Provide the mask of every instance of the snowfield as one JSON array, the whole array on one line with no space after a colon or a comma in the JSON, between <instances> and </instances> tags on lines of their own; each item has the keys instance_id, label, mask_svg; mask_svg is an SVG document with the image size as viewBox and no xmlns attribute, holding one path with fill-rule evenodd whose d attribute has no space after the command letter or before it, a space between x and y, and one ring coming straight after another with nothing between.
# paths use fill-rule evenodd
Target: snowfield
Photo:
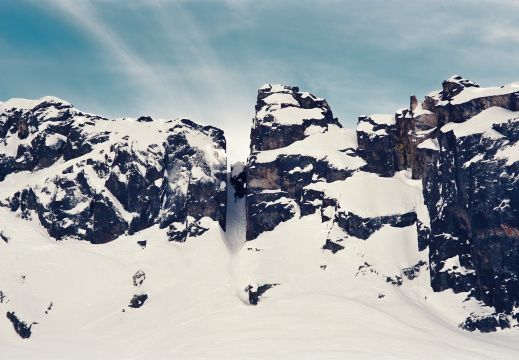
<instances>
[{"instance_id":1,"label":"snowfield","mask_svg":"<svg viewBox=\"0 0 519 360\"><path fill-rule=\"evenodd\" d=\"M470 313L483 314L486 309L472 300L463 303L466 294L455 294L449 290L435 294L430 287L427 265L419 266L418 276L412 280L403 275L403 269L427 260L427 251L417 252L416 229L385 226L365 241L342 234L344 249L335 254L322 248L327 237L333 236L330 222L322 223L318 214L292 219L261 235L256 240L243 244L244 220L231 222L226 235L214 221L209 232L183 243L167 242L166 231L155 226L130 236L122 236L109 244L97 245L73 240L56 243L36 221L23 220L0 207L0 231L10 239L0 242L0 289L4 297L0 306L0 312L14 311L18 318L32 325L32 336L25 340L16 334L10 321L4 315L0 323L1 359L387 359L511 359L519 357L516 331L512 329L491 334L471 333L457 327ZM251 306L246 288L250 285L255 289L264 284L276 284L262 295L257 306ZM129 308L131 297L145 293L149 296L140 308ZM244 212L244 199L229 202L229 214ZM402 191L409 191L405 176L399 175L386 181L402 182ZM143 284L135 286L133 277L139 270L145 273ZM402 286L396 286L386 279L402 277ZM332 184L335 192L340 191L340 184ZM146 240L146 247L137 243Z\"/></svg>"}]
</instances>

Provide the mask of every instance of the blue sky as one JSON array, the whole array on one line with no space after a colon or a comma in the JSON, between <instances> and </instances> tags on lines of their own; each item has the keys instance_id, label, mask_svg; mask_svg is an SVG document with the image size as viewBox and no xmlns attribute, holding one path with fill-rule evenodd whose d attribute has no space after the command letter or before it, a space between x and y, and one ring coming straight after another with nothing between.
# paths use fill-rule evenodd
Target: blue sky
<instances>
[{"instance_id":1,"label":"blue sky","mask_svg":"<svg viewBox=\"0 0 519 360\"><path fill-rule=\"evenodd\" d=\"M403 1L265 0L177 0L125 0L2 0L0 15L0 102L13 97L34 98L51 95L65 99L84 111L111 117L150 115L165 118L185 117L226 130L231 159L246 158L250 127L258 88L267 82L293 85L327 99L334 113L346 127L354 128L359 114L391 113L408 105L410 95L415 94L419 99L430 92L441 88L441 82L454 74L459 74L484 86L498 86L519 80L519 2L514 0Z\"/></svg>"}]
</instances>

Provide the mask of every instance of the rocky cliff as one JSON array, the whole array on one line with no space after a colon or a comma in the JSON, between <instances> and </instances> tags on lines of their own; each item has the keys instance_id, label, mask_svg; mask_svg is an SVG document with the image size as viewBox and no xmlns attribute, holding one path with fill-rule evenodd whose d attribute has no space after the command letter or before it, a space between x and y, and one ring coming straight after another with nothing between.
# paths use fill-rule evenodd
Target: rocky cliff
<instances>
[{"instance_id":1,"label":"rocky cliff","mask_svg":"<svg viewBox=\"0 0 519 360\"><path fill-rule=\"evenodd\" d=\"M226 143L222 130L209 126L203 126L186 119L170 120L156 120L149 117L129 118L111 120L79 111L70 104L57 98L47 97L36 101L13 99L0 104L0 175L3 203L22 217L38 219L51 236L59 240L72 238L97 243L106 243L125 233L131 234L157 224L162 228L168 228L170 240L183 242L189 236L195 236L205 231L204 220L211 219L218 222L225 230L226 186Z\"/></svg>"},{"instance_id":2,"label":"rocky cliff","mask_svg":"<svg viewBox=\"0 0 519 360\"><path fill-rule=\"evenodd\" d=\"M423 228L419 243L421 249L429 248L431 284L435 291L451 289L455 292L465 292L495 309L496 314L483 318L469 317L463 326L471 330L477 328L487 331L509 326L502 314L515 315L519 297L519 262L517 257L519 240L517 209L517 152L519 105L519 85L515 83L497 88L481 88L473 82L456 75L443 82L443 90L428 95L421 104L412 97L410 108L397 112L393 121L378 121L365 117L359 118L358 133L360 153L369 165L365 169L388 177L403 167L411 168L413 178L422 180L424 201L430 216L430 228Z\"/></svg>"},{"instance_id":3,"label":"rocky cliff","mask_svg":"<svg viewBox=\"0 0 519 360\"><path fill-rule=\"evenodd\" d=\"M251 132L251 152L247 168L247 240L253 240L263 233L273 231L281 222L317 214L327 229L325 237L321 239L321 249L336 254L354 239L366 240L383 228L412 228L415 233L423 233L429 224L426 208L423 203L420 181L409 179L402 173L396 174L393 157L399 155L403 158L403 152L395 155L391 148L391 137L396 137L396 121L394 116L380 116L364 117L361 125L366 131L361 134L353 130L344 129L333 117L326 101L292 87L277 85L266 85L258 91L257 112ZM397 282L403 275L403 266L398 273L386 273L383 281ZM373 174L378 169L385 177ZM268 142L268 146L263 146L264 137ZM417 266L417 261L408 266ZM275 134L285 134L283 138Z\"/></svg>"},{"instance_id":4,"label":"rocky cliff","mask_svg":"<svg viewBox=\"0 0 519 360\"><path fill-rule=\"evenodd\" d=\"M342 280L373 275L376 286L404 287L421 274L430 274L426 284L436 292L452 291L487 312L466 311L460 326L469 330L490 331L517 325L519 301L519 191L518 187L519 137L519 82L498 88L481 88L473 82L455 75L443 83L443 89L427 95L422 103L412 96L408 107L390 115L360 116L356 130L343 129L325 100L290 86L266 85L259 89L251 134L250 155L246 165L237 162L227 175L226 144L222 130L183 119L159 120L148 117L109 119L81 112L65 101L50 96L36 101L15 99L0 104L0 200L2 207L24 219L34 219L56 240L81 239L95 244L109 242L122 235L131 235L153 227L167 230L168 240L179 242L203 235L214 221L226 230L226 180L234 186L234 200L239 205L245 195L246 229L232 229L246 235L245 254L240 258L246 265L242 289L246 289L248 303L258 305L265 293L297 290L301 286L317 287L328 280L330 288L319 288L326 293ZM312 277L311 285L302 285L290 273L293 266ZM300 245L291 233L307 240L300 255L294 248ZM10 234L0 232L3 243L11 245ZM407 292L426 291L418 285ZM139 238L139 246L146 247L146 240ZM336 268L324 277L321 271ZM385 293L376 293L377 299L384 299Z\"/></svg>"},{"instance_id":5,"label":"rocky cliff","mask_svg":"<svg viewBox=\"0 0 519 360\"><path fill-rule=\"evenodd\" d=\"M321 204L327 201L321 192L305 188L310 184L322 181L331 182L348 178L357 169L365 163L356 153L356 141L354 131L344 129L333 115L326 101L304 92L300 92L298 88L278 85L265 85L259 90L256 108L256 113L251 132L251 151L247 166L247 196L246 200L247 216L247 240L253 240L263 232L273 230L278 224L295 216L302 216L312 213L321 208Z\"/></svg>"},{"instance_id":6,"label":"rocky cliff","mask_svg":"<svg viewBox=\"0 0 519 360\"><path fill-rule=\"evenodd\" d=\"M517 167L519 159L517 146L519 122L519 85L515 83L498 88L481 88L473 82L456 75L444 82L442 90L428 95L421 103L413 96L408 107L391 115L360 116L355 137L335 120L327 103L294 87L266 85L259 90L255 117L251 133L251 150L247 170L247 239L252 240L281 223L296 216L302 217L320 211L322 222L329 222L330 232L322 248L335 253L342 250L348 237L367 239L384 226L415 228L418 251L428 251L428 262L431 286L436 292L451 289L456 293L464 293L494 309L494 313L483 316L472 313L461 326L469 330L489 331L510 326L510 320L515 319L519 298L519 251Z\"/></svg>"}]
</instances>

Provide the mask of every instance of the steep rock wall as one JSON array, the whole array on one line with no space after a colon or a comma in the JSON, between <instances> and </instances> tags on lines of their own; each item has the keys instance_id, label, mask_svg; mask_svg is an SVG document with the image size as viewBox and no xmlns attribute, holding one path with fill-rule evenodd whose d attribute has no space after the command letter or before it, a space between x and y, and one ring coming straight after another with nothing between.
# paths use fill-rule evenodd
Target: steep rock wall
<instances>
[{"instance_id":1,"label":"steep rock wall","mask_svg":"<svg viewBox=\"0 0 519 360\"><path fill-rule=\"evenodd\" d=\"M205 231L202 220L205 216L216 221L225 229L226 183L226 143L222 130L209 126L203 126L186 119L170 120L154 120L149 117L110 120L94 115L82 113L60 99L48 97L40 100L12 99L0 105L0 180L4 180L2 195L7 206L24 217L36 217L54 238L60 240L72 238L98 243L108 242L127 232L132 233L157 224L169 228L170 240L185 241L188 235L195 236Z\"/></svg>"},{"instance_id":2,"label":"steep rock wall","mask_svg":"<svg viewBox=\"0 0 519 360\"><path fill-rule=\"evenodd\" d=\"M353 132L344 130L332 113L326 101L308 93L302 92L296 87L276 85L265 85L258 92L256 113L251 131L251 151L247 166L247 196L246 200L247 218L247 240L253 240L263 232L273 230L278 224L295 216L301 216L316 212L323 200L323 194L305 188L311 184L321 181L330 182L347 178L365 162L356 155L356 141Z\"/></svg>"},{"instance_id":3,"label":"steep rock wall","mask_svg":"<svg viewBox=\"0 0 519 360\"><path fill-rule=\"evenodd\" d=\"M422 104L411 98L411 107L397 112L394 124L377 123L368 117L360 117L358 126L359 152L368 164L365 169L388 177L403 167L411 168L413 179L422 179L424 200L430 214L430 228L422 226L419 244L421 249L429 248L431 284L435 291L451 289L457 292L467 292L472 296L495 308L496 313L514 314L519 300L518 276L519 272L518 245L519 241L518 222L517 156L519 91L517 83L497 88L481 88L473 82L456 75L443 82L443 90L428 95ZM503 319L497 315L490 319L468 319L463 326L471 330L491 331L502 325Z\"/></svg>"}]
</instances>

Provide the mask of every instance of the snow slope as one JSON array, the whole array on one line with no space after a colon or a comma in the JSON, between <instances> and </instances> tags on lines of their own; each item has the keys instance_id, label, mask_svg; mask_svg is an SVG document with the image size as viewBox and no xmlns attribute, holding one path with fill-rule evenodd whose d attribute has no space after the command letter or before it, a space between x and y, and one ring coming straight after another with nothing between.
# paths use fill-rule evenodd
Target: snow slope
<instances>
[{"instance_id":1,"label":"snow slope","mask_svg":"<svg viewBox=\"0 0 519 360\"><path fill-rule=\"evenodd\" d=\"M420 266L418 276L410 281L401 271L427 259L426 251L418 253L415 228L384 227L365 241L348 236L341 244L346 248L334 254L321 248L331 229L330 222L322 223L319 214L289 220L230 254L225 244L225 235L214 221L207 233L183 243L168 242L166 232L156 226L103 245L74 241L55 242L37 222L19 219L4 209L0 209L2 220L0 230L9 237L8 243L0 240L0 288L5 297L0 306L0 312L13 311L23 321L33 323L31 339L20 339L5 316L0 323L1 359L226 359L382 359L386 358L403 359L509 359L519 357L519 347L513 330L490 334L470 333L457 328L470 312L484 312L485 308L472 301L463 303L465 294L455 294L448 290L437 294L430 288L427 266ZM263 294L257 306L250 306L246 287L279 283ZM127 307L134 294L147 294L148 298L140 309ZM146 274L142 285L134 286L132 278L139 269ZM403 277L401 287L386 281L387 277ZM145 248L136 243L147 240ZM404 181L396 177L387 181Z\"/></svg>"},{"instance_id":2,"label":"snow slope","mask_svg":"<svg viewBox=\"0 0 519 360\"><path fill-rule=\"evenodd\" d=\"M217 222L205 217L200 220L207 232L181 243L168 241L168 230L153 226L102 245L71 239L56 242L36 219L21 219L4 207L0 210L0 359L349 359L519 359L519 345L515 328L490 334L472 333L458 327L469 315L476 318L494 312L463 293L455 294L450 290L435 293L430 286L428 249L419 252L416 226L396 227L385 224L365 240L347 234L335 223L333 215L326 221L320 212L302 217L296 216L261 234L253 241L245 242L245 199L235 199L231 191L227 193L227 232L223 232ZM306 188L321 191L329 198L337 200L337 208L363 217L389 216L415 211L418 219L427 224L428 218L421 196L421 182L412 179L407 170L386 178L357 170L366 163L353 154L357 146L354 132L329 125L326 130L311 126L305 130L305 138L282 148L262 151L258 156L258 163L271 161L281 155L302 154L325 160L333 166L357 172L344 180L315 182ZM1 200L28 184L40 184L56 172L63 172L70 164L59 162L51 168L8 175L0 188ZM126 119L104 123L119 141L129 134L145 135L148 124ZM280 94L264 100L279 115L274 122L299 123L281 104L290 103L292 99ZM30 339L22 339L4 314L11 312L32 327ZM189 140L207 151L205 156L215 161L225 155L211 152L210 144L197 137ZM128 306L136 294L148 296L140 308ZM267 285L271 287L258 296L258 306L250 305L251 295ZM460 267L458 256L445 261L445 270ZM335 252L323 248L328 239L343 247ZM470 133L471 129L463 125L452 125L452 130ZM390 124L393 118L376 116L377 122ZM59 137L48 137L48 146L59 142ZM495 113L499 122L510 114ZM12 151L7 141L2 151ZM142 141L142 151L151 144ZM265 89L284 89L268 85ZM479 131L487 131L484 123Z\"/></svg>"}]
</instances>

